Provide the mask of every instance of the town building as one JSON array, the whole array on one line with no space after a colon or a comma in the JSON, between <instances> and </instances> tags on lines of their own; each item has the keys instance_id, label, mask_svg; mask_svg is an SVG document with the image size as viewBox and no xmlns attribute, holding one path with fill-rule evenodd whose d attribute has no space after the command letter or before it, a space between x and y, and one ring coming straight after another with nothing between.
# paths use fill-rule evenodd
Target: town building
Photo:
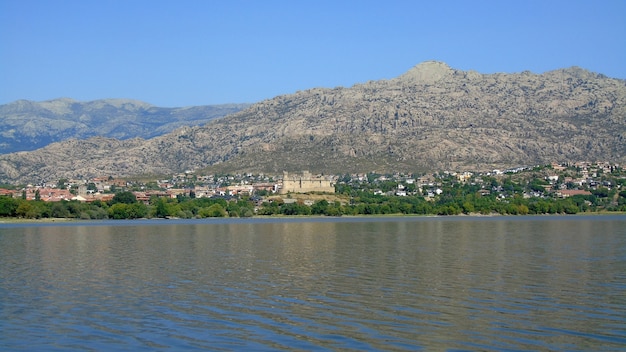
<instances>
[{"instance_id":1,"label":"town building","mask_svg":"<svg viewBox=\"0 0 626 352\"><path fill-rule=\"evenodd\" d=\"M301 174L289 174L286 170L283 174L283 184L279 194L296 193L321 192L330 193L334 193L335 189L330 180L323 176L313 176L309 171L305 171Z\"/></svg>"}]
</instances>

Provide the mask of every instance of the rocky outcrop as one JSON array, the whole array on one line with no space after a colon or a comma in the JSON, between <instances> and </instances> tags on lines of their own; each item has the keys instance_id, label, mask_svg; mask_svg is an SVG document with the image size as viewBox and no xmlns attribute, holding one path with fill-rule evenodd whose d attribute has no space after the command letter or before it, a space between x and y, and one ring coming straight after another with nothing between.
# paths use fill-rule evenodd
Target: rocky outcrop
<instances>
[{"instance_id":1,"label":"rocky outcrop","mask_svg":"<svg viewBox=\"0 0 626 352\"><path fill-rule=\"evenodd\" d=\"M558 161L597 160L626 161L626 82L576 68L572 68L537 74L526 72L514 74L485 74L455 70L440 62L425 62L392 80L372 81L348 88L312 89L263 101L239 112L198 127L185 127L168 134L147 140L117 141L102 138L58 143L33 152L0 156L0 179L16 181L102 175L166 174L191 169L207 168L218 172L274 172L307 170L326 173L407 171L416 172L450 169L483 170Z\"/></svg>"}]
</instances>

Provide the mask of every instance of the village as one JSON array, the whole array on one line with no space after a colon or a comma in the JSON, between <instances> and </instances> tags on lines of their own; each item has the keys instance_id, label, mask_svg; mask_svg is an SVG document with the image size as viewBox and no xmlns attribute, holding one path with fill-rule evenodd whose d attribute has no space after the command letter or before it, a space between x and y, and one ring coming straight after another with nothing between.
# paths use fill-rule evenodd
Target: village
<instances>
[{"instance_id":1,"label":"village","mask_svg":"<svg viewBox=\"0 0 626 352\"><path fill-rule=\"evenodd\" d=\"M81 202L110 201L118 191L131 191L137 200L147 204L152 197L176 198L180 197L203 198L220 197L224 198L243 197L255 197L259 199L272 196L286 196L292 194L306 194L315 193L334 194L339 186L344 185L370 190L375 195L400 196L416 195L431 199L442 194L451 183L480 185L479 194L486 195L496 191L504 199L507 195L502 186L494 187L485 183L487 178L495 179L516 178L515 175L531 174L531 177L522 177L529 184L541 174L544 181L540 188L526 188L522 194L524 198L550 196L562 198L577 195L591 195L590 191L602 187L610 190L615 187L620 190L626 181L626 177L618 164L607 162L577 162L570 164L551 163L551 165L513 168L505 170L494 170L485 173L463 172L451 172L447 171L419 176L399 173L388 175L369 173L338 175L314 175L306 171L299 173L284 172L280 175L253 174L219 175L199 175L191 171L177 174L170 178L151 181L131 180L109 176L78 180L63 179L56 182L47 182L36 185L31 184L20 187L0 188L0 196L52 202L75 200Z\"/></svg>"}]
</instances>

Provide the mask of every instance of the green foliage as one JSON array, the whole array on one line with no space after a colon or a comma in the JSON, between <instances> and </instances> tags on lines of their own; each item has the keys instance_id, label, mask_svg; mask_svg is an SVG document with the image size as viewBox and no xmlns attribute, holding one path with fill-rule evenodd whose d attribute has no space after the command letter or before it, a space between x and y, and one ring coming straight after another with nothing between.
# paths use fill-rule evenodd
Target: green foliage
<instances>
[{"instance_id":1,"label":"green foliage","mask_svg":"<svg viewBox=\"0 0 626 352\"><path fill-rule=\"evenodd\" d=\"M15 199L10 197L0 196L0 217L16 217L17 215L16 211L20 203L18 199Z\"/></svg>"},{"instance_id":2,"label":"green foliage","mask_svg":"<svg viewBox=\"0 0 626 352\"><path fill-rule=\"evenodd\" d=\"M259 215L275 215L280 214L280 206L282 203L282 199L280 203L279 201L264 202L258 212Z\"/></svg>"},{"instance_id":3,"label":"green foliage","mask_svg":"<svg viewBox=\"0 0 626 352\"><path fill-rule=\"evenodd\" d=\"M601 198L605 198L609 197L609 191L608 189L604 187L601 187L595 190L591 190L591 193L595 196Z\"/></svg>"},{"instance_id":4,"label":"green foliage","mask_svg":"<svg viewBox=\"0 0 626 352\"><path fill-rule=\"evenodd\" d=\"M18 206L15 212L17 217L29 219L34 219L45 218L50 217L50 210L45 202L32 200L34 201L21 201Z\"/></svg>"},{"instance_id":5,"label":"green foliage","mask_svg":"<svg viewBox=\"0 0 626 352\"><path fill-rule=\"evenodd\" d=\"M51 217L56 218L68 218L72 217L72 215L65 203L66 202L56 202L52 205L51 210Z\"/></svg>"},{"instance_id":6,"label":"green foliage","mask_svg":"<svg viewBox=\"0 0 626 352\"><path fill-rule=\"evenodd\" d=\"M123 191L115 194L111 202L112 205L117 203L132 204L137 202L136 196L131 192L129 191Z\"/></svg>"},{"instance_id":7,"label":"green foliage","mask_svg":"<svg viewBox=\"0 0 626 352\"><path fill-rule=\"evenodd\" d=\"M318 215L326 214L326 213L328 209L329 205L328 201L324 200L319 200L312 205L310 210L311 214Z\"/></svg>"},{"instance_id":8,"label":"green foliage","mask_svg":"<svg viewBox=\"0 0 626 352\"><path fill-rule=\"evenodd\" d=\"M115 219L131 219L144 218L148 213L147 206L142 203L135 203L131 204L121 203L114 203L108 210L108 214L110 218Z\"/></svg>"},{"instance_id":9,"label":"green foliage","mask_svg":"<svg viewBox=\"0 0 626 352\"><path fill-rule=\"evenodd\" d=\"M544 180L540 179L534 179L530 182L529 187L529 189L536 192L544 192L545 190L545 186L549 185L549 183Z\"/></svg>"},{"instance_id":10,"label":"green foliage","mask_svg":"<svg viewBox=\"0 0 626 352\"><path fill-rule=\"evenodd\" d=\"M310 207L303 204L295 203L287 203L289 204L285 204L281 205L280 209L280 213L284 215L310 215L311 211Z\"/></svg>"},{"instance_id":11,"label":"green foliage","mask_svg":"<svg viewBox=\"0 0 626 352\"><path fill-rule=\"evenodd\" d=\"M265 190L257 190L255 193L256 195L261 197L268 196L270 194L269 191Z\"/></svg>"},{"instance_id":12,"label":"green foliage","mask_svg":"<svg viewBox=\"0 0 626 352\"><path fill-rule=\"evenodd\" d=\"M145 189L150 190L161 190L157 182L153 181L149 182L148 182L144 184Z\"/></svg>"},{"instance_id":13,"label":"green foliage","mask_svg":"<svg viewBox=\"0 0 626 352\"><path fill-rule=\"evenodd\" d=\"M222 205L215 203L205 208L201 208L198 214L199 216L203 218L210 217L224 217L227 215L226 211Z\"/></svg>"},{"instance_id":14,"label":"green foliage","mask_svg":"<svg viewBox=\"0 0 626 352\"><path fill-rule=\"evenodd\" d=\"M254 203L248 199L240 199L236 201L232 201L227 203L225 209L229 217L250 217L254 215Z\"/></svg>"},{"instance_id":15,"label":"green foliage","mask_svg":"<svg viewBox=\"0 0 626 352\"><path fill-rule=\"evenodd\" d=\"M468 201L467 201L463 203L462 208L463 213L468 214L472 213L475 211L475 207L474 204Z\"/></svg>"},{"instance_id":16,"label":"green foliage","mask_svg":"<svg viewBox=\"0 0 626 352\"><path fill-rule=\"evenodd\" d=\"M129 218L128 208L127 210L128 205L124 203L116 203L111 206L108 210L108 214L110 218L115 219L125 219Z\"/></svg>"},{"instance_id":17,"label":"green foliage","mask_svg":"<svg viewBox=\"0 0 626 352\"><path fill-rule=\"evenodd\" d=\"M153 205L154 207L154 216L158 218L165 218L170 216L173 215L172 207L169 205L167 199L164 197L159 197Z\"/></svg>"}]
</instances>

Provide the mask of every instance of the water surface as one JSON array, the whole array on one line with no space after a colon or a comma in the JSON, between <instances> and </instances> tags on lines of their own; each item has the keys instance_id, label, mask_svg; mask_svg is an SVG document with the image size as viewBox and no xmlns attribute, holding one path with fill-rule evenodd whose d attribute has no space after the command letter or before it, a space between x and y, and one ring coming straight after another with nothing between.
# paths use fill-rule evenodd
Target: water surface
<instances>
[{"instance_id":1,"label":"water surface","mask_svg":"<svg viewBox=\"0 0 626 352\"><path fill-rule=\"evenodd\" d=\"M41 224L0 224L0 350L153 350L157 349L268 350L620 350L626 349L626 216L576 216L568 217L333 218L176 221L118 221Z\"/></svg>"}]
</instances>

